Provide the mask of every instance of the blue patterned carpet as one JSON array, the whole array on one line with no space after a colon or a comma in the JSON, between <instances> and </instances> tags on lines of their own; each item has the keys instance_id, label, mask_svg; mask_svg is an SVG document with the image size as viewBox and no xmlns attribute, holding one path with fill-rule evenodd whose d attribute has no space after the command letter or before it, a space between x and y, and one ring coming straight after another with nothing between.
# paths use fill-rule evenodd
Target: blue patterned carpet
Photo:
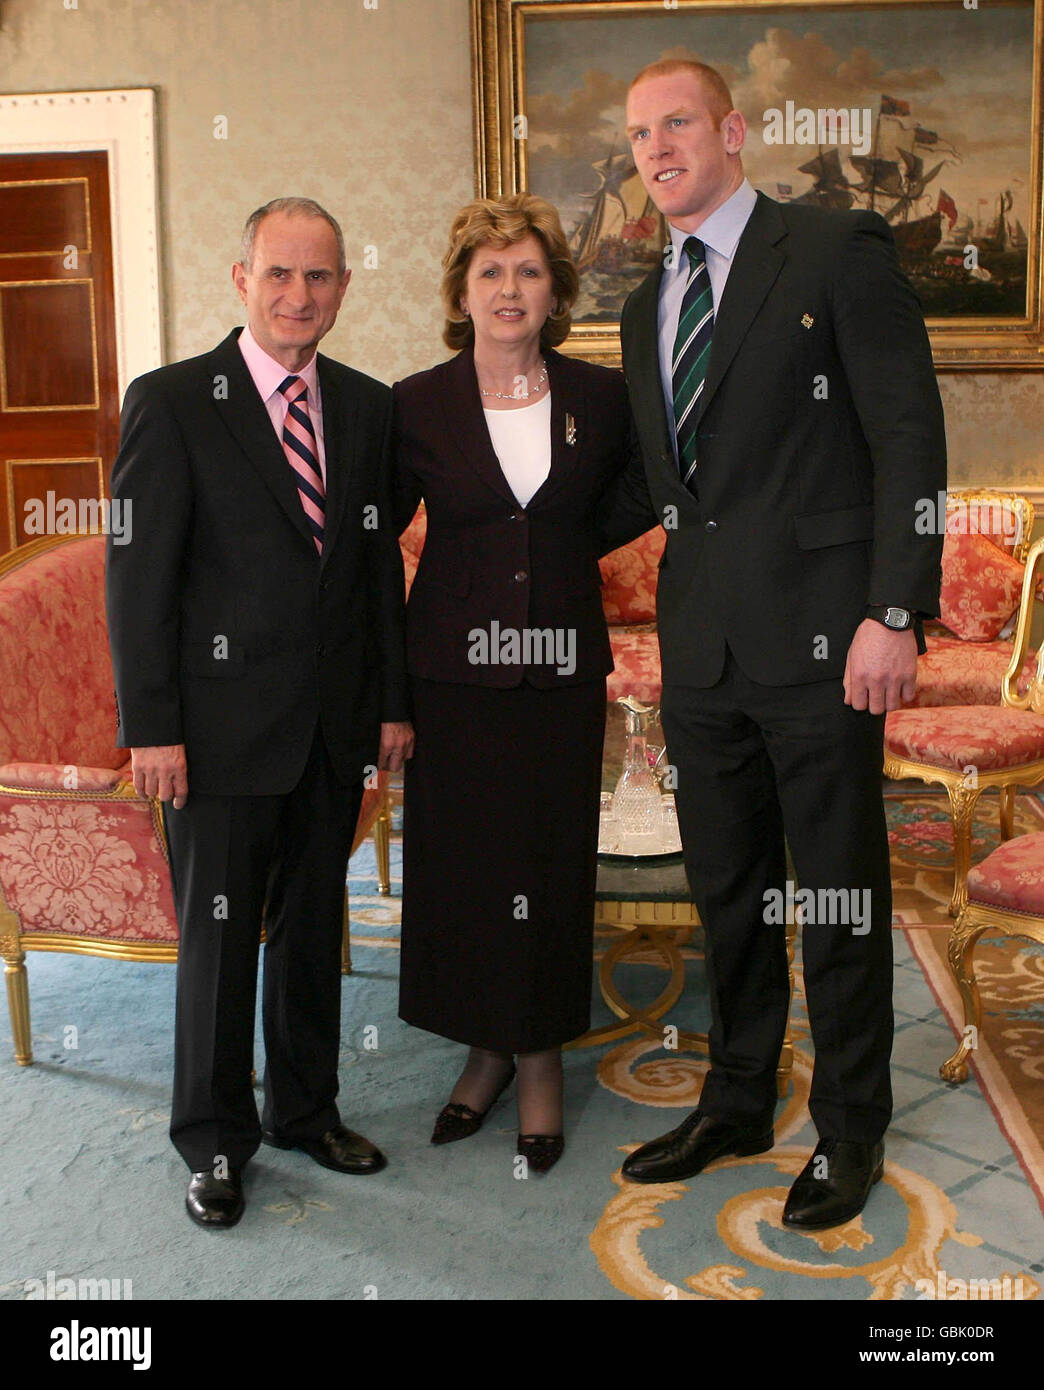
<instances>
[{"instance_id":1,"label":"blue patterned carpet","mask_svg":"<svg viewBox=\"0 0 1044 1390\"><path fill-rule=\"evenodd\" d=\"M477 1137L439 1150L428 1144L431 1122L452 1086L464 1049L403 1025L396 1017L398 846L393 846L393 897L379 897L369 843L350 865L355 973L344 981L340 1103L345 1121L372 1137L389 1155L389 1168L368 1180L322 1170L300 1153L262 1149L246 1173L247 1214L232 1232L204 1233L189 1223L182 1206L186 1172L166 1137L175 970L59 955L29 956L35 1066L15 1067L5 1014L0 1030L0 1170L5 1174L0 1299L19 1300L45 1276L130 1280L135 1299L406 1299L581 1300L630 1299L916 1299L919 1281L1020 1278L1013 1290L1033 1299L1044 1282L1044 1221L1040 1207L975 1078L957 1089L941 1083L936 1070L954 1043L904 931L896 930L895 1120L889 1136L886 1174L863 1215L847 1227L815 1236L785 1232L778 1221L785 1190L816 1142L805 1107L811 1057L799 980L794 1013L796 1056L793 1092L777 1111L777 1148L756 1158L725 1160L690 1182L638 1188L619 1184L617 1173L626 1150L675 1124L696 1103L703 1061L638 1037L566 1053L568 1149L550 1175L519 1178L514 1164L516 1120L510 1091ZM689 983L670 1020L693 1030L707 1026L698 943L687 948ZM651 961L623 967L618 980L627 998L651 998L664 978ZM62 1045L69 1025L77 1029L77 1050ZM593 1022L612 1017L599 998Z\"/></svg>"}]
</instances>

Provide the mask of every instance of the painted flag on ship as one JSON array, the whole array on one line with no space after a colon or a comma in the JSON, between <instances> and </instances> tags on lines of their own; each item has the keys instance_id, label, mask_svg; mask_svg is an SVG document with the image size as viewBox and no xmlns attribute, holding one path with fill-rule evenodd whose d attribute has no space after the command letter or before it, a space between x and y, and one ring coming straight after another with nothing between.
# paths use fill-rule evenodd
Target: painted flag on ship
<instances>
[{"instance_id":1,"label":"painted flag on ship","mask_svg":"<svg viewBox=\"0 0 1044 1390\"><path fill-rule=\"evenodd\" d=\"M946 216L949 220L949 228L952 230L957 220L958 214L958 209L953 199L944 190L940 189L938 194L937 211Z\"/></svg>"}]
</instances>

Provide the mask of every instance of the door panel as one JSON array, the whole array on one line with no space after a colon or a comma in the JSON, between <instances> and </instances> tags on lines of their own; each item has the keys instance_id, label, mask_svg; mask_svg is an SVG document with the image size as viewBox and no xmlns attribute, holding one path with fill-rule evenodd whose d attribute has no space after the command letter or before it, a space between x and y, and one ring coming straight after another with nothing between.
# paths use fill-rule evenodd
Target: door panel
<instances>
[{"instance_id":1,"label":"door panel","mask_svg":"<svg viewBox=\"0 0 1044 1390\"><path fill-rule=\"evenodd\" d=\"M0 470L0 554L38 535L40 524L64 534L71 513L89 522L99 514L79 501L103 496L118 444L119 406L107 152L0 156Z\"/></svg>"}]
</instances>

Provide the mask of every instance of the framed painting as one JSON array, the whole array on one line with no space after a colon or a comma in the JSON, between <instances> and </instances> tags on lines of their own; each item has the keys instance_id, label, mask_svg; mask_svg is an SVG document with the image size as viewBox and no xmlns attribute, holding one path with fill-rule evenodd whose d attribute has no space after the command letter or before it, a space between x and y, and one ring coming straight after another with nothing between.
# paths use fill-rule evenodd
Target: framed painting
<instances>
[{"instance_id":1,"label":"framed painting","mask_svg":"<svg viewBox=\"0 0 1044 1390\"><path fill-rule=\"evenodd\" d=\"M742 162L753 186L777 200L879 212L891 226L901 262L922 303L938 370L1043 368L1041 75L1044 52L1044 0L472 0L476 189L481 197L529 189L558 207L582 277L573 330L563 350L596 360L619 362L619 311L629 291L657 265L668 235L635 169L624 128L627 84L638 69L659 58L694 57L720 70L748 124Z\"/></svg>"}]
</instances>

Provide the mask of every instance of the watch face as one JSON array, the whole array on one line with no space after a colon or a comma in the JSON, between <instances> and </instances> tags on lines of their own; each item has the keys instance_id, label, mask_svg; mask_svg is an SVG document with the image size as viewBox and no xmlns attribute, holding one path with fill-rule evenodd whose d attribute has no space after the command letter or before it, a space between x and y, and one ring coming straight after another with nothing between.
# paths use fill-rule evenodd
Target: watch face
<instances>
[{"instance_id":1,"label":"watch face","mask_svg":"<svg viewBox=\"0 0 1044 1390\"><path fill-rule=\"evenodd\" d=\"M890 627L896 629L904 629L909 626L911 620L909 611L901 608L889 607L885 610L884 620L885 624Z\"/></svg>"}]
</instances>

